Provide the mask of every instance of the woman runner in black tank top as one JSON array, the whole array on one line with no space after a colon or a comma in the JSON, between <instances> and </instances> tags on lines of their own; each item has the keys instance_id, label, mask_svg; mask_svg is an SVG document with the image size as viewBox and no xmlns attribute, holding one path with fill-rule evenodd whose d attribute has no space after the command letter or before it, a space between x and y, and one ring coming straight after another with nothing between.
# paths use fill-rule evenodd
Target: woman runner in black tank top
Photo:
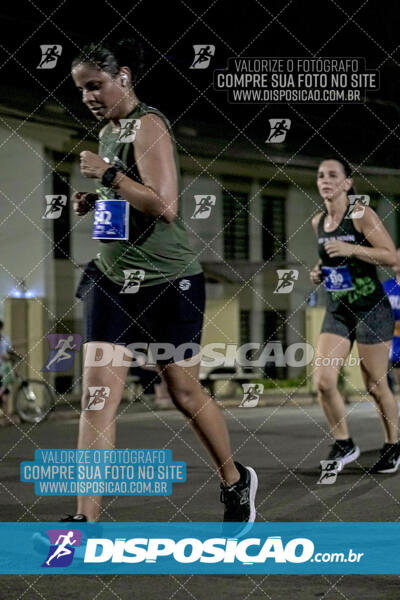
<instances>
[{"instance_id":1,"label":"woman runner in black tank top","mask_svg":"<svg viewBox=\"0 0 400 600\"><path fill-rule=\"evenodd\" d=\"M346 161L334 159L323 160L319 167L317 183L319 192L324 201L325 210L314 216L312 223L317 236L319 261L310 274L312 282L324 286L328 296L326 313L322 326L315 359L315 381L319 399L335 441L327 460L336 460L338 470L358 458L360 451L350 436L346 421L344 401L337 387L339 373L351 349L353 342L357 341L361 369L366 388L374 399L383 425L385 442L380 455L372 466L371 471L377 473L388 473L396 471L400 463L400 451L398 442L398 408L387 383L388 360L393 332L393 319L389 303L376 272L377 265L392 266L396 260L395 248L390 236L376 213L359 198L355 205L350 203L348 195L353 196L351 170Z\"/></svg>"},{"instance_id":2,"label":"woman runner in black tank top","mask_svg":"<svg viewBox=\"0 0 400 600\"><path fill-rule=\"evenodd\" d=\"M342 279L349 274L352 283L349 290L333 290L328 293L328 308L332 311L347 307L354 311L370 310L385 299L386 295L378 278L376 265L364 261L354 256L336 257L329 255L325 247L326 243L332 241L342 241L347 243L372 248L371 244L361 232L357 230L355 226L357 215L361 216L364 207L358 204L353 214L348 208L337 227L332 231L325 231L326 222L330 217L326 210L319 218L317 231L318 247L318 253L328 279L331 287L339 288L343 283ZM326 269L332 269L328 274Z\"/></svg>"}]
</instances>

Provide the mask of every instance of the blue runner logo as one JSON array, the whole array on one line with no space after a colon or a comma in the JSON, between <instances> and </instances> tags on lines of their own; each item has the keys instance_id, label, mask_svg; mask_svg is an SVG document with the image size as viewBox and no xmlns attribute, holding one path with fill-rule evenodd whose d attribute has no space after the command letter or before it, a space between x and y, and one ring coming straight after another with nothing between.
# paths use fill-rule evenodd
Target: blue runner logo
<instances>
[{"instance_id":1,"label":"blue runner logo","mask_svg":"<svg viewBox=\"0 0 400 600\"><path fill-rule=\"evenodd\" d=\"M48 359L42 370L46 372L62 372L70 370L73 366L74 356L74 352L79 351L81 346L81 334L49 334L47 337L50 347L50 351Z\"/></svg>"},{"instance_id":2,"label":"blue runner logo","mask_svg":"<svg viewBox=\"0 0 400 600\"><path fill-rule=\"evenodd\" d=\"M50 541L50 546L47 558L41 567L66 567L71 564L75 553L75 548L81 546L82 534L81 530L71 529L53 529L46 531Z\"/></svg>"}]
</instances>

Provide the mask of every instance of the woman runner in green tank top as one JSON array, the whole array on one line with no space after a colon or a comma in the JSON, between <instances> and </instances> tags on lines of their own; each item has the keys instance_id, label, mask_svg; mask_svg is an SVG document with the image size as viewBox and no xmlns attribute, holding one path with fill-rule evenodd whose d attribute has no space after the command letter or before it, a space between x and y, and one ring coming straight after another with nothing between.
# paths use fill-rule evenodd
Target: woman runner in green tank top
<instances>
[{"instance_id":1,"label":"woman runner in green tank top","mask_svg":"<svg viewBox=\"0 0 400 600\"><path fill-rule=\"evenodd\" d=\"M99 154L84 150L81 154L81 172L84 177L97 180L97 195L81 192L75 194L74 203L77 214L83 216L96 204L95 231L99 232L100 250L94 262L90 263L82 278L79 290L81 298L85 300L87 335L84 347L83 391L82 408L88 407L89 386L107 386L111 390L104 409L100 411L82 411L79 435L79 448L112 448L115 443L115 421L127 374L126 355L124 366L88 366L87 357L95 355L97 342L110 342L111 351L121 350L117 340L124 339L122 350L127 345L125 331L131 327L126 314L141 304L143 312L165 292L165 298L177 298L160 307L159 314L151 313L161 329L171 320L173 327L169 329L172 338L187 341L191 323L199 316L183 314L174 324L175 314L179 314L182 296L191 286L200 285L201 267L187 240L186 233L178 214L179 174L175 145L168 120L159 111L140 102L132 86L140 74L142 50L132 39L86 46L72 64L72 76L84 102L98 121L106 123L100 134ZM233 461L228 431L223 417L215 401L206 395L198 380L200 359L191 367L183 360L179 362L159 362L170 394L176 406L189 420L214 461L222 486L222 500L225 505L224 521L240 523L234 533L243 533L255 519L255 498L257 479L254 470ZM101 497L78 497L78 512L66 520L98 520L101 512ZM109 336L120 319L128 322L115 339ZM128 288L126 274L132 271L136 273L133 287ZM117 209L124 211L115 225L114 213ZM142 325L142 319L135 319L136 335ZM157 336L157 332L149 322L152 335ZM196 312L188 305L185 310Z\"/></svg>"},{"instance_id":2,"label":"woman runner in green tank top","mask_svg":"<svg viewBox=\"0 0 400 600\"><path fill-rule=\"evenodd\" d=\"M311 280L317 284L324 284L327 294L327 308L316 351L314 376L319 399L330 427L334 443L327 458L337 463L339 469L358 458L360 451L350 436L346 420L344 401L337 387L339 373L352 348L353 342L357 341L361 369L366 388L375 401L378 413L382 420L384 441L380 456L369 470L374 473L391 473L396 471L400 463L400 450L398 442L398 406L388 386L387 375L390 348L393 331L393 319L390 305L376 272L376 265L392 265L397 259L392 239L377 215L371 208L360 203L351 208L348 196L354 194L350 166L343 159L327 159L319 165L317 183L319 192L325 204L325 210L314 216L312 222L318 241L319 261L311 272Z\"/></svg>"},{"instance_id":3,"label":"woman runner in green tank top","mask_svg":"<svg viewBox=\"0 0 400 600\"><path fill-rule=\"evenodd\" d=\"M153 285L182 276L194 275L202 271L196 256L188 244L187 235L180 218L170 218L168 213L157 215L158 219L139 210L133 204L130 208L130 221L129 240L112 242L103 244L96 260L97 266L113 281L119 284L124 284L124 269L141 268L147 272L141 286ZM120 129L116 129L111 120L103 129L99 146L99 155L111 163L118 164L120 169L128 174L130 179L143 184L135 157L139 150L133 151L133 143L126 143ZM152 120L156 135L165 137L169 146L173 138L170 124L163 113L138 101L133 109L126 117L126 123L132 121L138 129L134 129L135 142L139 145L148 120ZM99 184L98 196L103 199L122 197L121 191L115 188L105 187ZM178 160L175 143L172 144L174 169L173 175L179 187L179 177Z\"/></svg>"}]
</instances>

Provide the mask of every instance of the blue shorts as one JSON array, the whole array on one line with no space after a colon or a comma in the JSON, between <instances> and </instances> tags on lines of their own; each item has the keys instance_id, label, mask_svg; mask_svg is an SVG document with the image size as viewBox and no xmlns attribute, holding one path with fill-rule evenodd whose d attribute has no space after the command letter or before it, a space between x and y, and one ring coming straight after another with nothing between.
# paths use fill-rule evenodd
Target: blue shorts
<instances>
[{"instance_id":1,"label":"blue shorts","mask_svg":"<svg viewBox=\"0 0 400 600\"><path fill-rule=\"evenodd\" d=\"M189 345L179 360L197 355L200 346L205 304L205 282L203 273L179 278L175 280L152 286L140 287L136 293L120 293L122 287L114 283L101 272L92 260L83 272L76 294L84 303L84 342L97 341L127 346L134 343L151 344L151 343L172 344L176 349L183 344ZM157 360L160 364L167 364L176 361L176 357ZM195 352L195 345L199 347Z\"/></svg>"}]
</instances>

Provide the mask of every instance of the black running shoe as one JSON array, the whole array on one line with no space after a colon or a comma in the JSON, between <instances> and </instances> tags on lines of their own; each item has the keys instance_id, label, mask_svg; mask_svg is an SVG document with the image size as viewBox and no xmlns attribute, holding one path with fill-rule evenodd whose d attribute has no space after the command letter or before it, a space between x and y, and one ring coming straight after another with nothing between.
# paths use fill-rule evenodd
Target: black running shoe
<instances>
[{"instance_id":1,"label":"black running shoe","mask_svg":"<svg viewBox=\"0 0 400 600\"><path fill-rule=\"evenodd\" d=\"M359 457L360 453L359 447L354 445L352 438L345 440L336 440L334 444L332 445L331 450L326 460L337 460L340 464L339 470L343 469L345 465L354 461Z\"/></svg>"},{"instance_id":2,"label":"black running shoe","mask_svg":"<svg viewBox=\"0 0 400 600\"><path fill-rule=\"evenodd\" d=\"M67 514L64 518L60 519L60 522L76 522L78 523L87 522L87 520L86 516L82 514L78 514L74 515Z\"/></svg>"},{"instance_id":3,"label":"black running shoe","mask_svg":"<svg viewBox=\"0 0 400 600\"><path fill-rule=\"evenodd\" d=\"M235 461L235 465L240 474L240 480L232 486L223 486L221 483L221 492L220 499L225 505L224 520L223 532L236 537L244 535L251 528L256 516L255 503L255 498L258 485L258 479L254 470L250 467L245 467ZM230 525L232 523L236 523L237 527Z\"/></svg>"},{"instance_id":4,"label":"black running shoe","mask_svg":"<svg viewBox=\"0 0 400 600\"><path fill-rule=\"evenodd\" d=\"M400 443L385 443L380 452L380 457L376 463L370 468L369 473L386 473L388 474L396 472L400 464Z\"/></svg>"}]
</instances>

